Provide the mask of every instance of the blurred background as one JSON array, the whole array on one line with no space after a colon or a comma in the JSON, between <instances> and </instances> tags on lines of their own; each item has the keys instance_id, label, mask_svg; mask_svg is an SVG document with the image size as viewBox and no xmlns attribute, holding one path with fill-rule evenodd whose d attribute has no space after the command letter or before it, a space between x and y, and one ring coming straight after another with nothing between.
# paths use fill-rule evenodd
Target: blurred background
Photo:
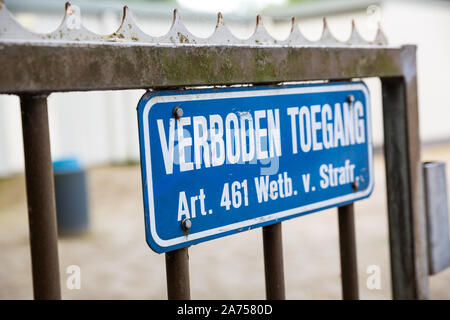
<instances>
[{"instance_id":1,"label":"blurred background","mask_svg":"<svg viewBox=\"0 0 450 320\"><path fill-rule=\"evenodd\" d=\"M83 299L121 298L166 299L164 256L152 252L145 243L141 190L136 106L145 90L131 90L118 92L52 93L48 100L52 157L56 160L74 158L87 173L89 226L81 236L60 237L61 278L64 298ZM128 5L141 29L151 35L163 35L170 29L173 9L178 8L183 21L189 31L200 37L207 37L213 33L219 11L223 13L227 25L238 38L249 38L255 29L256 14L261 13L266 30L278 39L285 39L290 31L290 18L295 16L304 35L311 40L319 39L322 29L322 17L326 16L332 33L340 40L346 40L350 34L352 18L363 38L373 39L380 23L390 45L417 44L420 128L424 160L443 160L448 163L450 156L450 94L448 77L450 72L450 1L415 0L411 1L391 0L379 1L357 0L169 0L165 1L135 0L122 1L110 0L91 1L80 0L70 2L80 7L84 26L98 34L110 34L120 26L123 5ZM19 99L14 96L0 95L0 269L1 299L32 298L25 187L23 173L23 151ZM287 296L291 299L315 298L340 299L340 275L336 210L328 210L283 223ZM264 299L264 278L261 229L193 246L190 251L192 298L241 299ZM356 223L361 297L371 299L390 299L390 278L384 169L382 150L383 139L380 83L378 79L365 79L371 92L374 142L377 152L375 158L376 188L372 197L356 204ZM46 33L58 28L64 13L64 0L5 0L7 7L21 24L34 32ZM430 278L432 298L450 299L450 274L448 270ZM64 284L68 276L65 271L68 265L79 265L82 272L82 285L80 290L70 290ZM366 287L367 269L369 265L379 265L382 271L382 289L371 290Z\"/></svg>"}]
</instances>

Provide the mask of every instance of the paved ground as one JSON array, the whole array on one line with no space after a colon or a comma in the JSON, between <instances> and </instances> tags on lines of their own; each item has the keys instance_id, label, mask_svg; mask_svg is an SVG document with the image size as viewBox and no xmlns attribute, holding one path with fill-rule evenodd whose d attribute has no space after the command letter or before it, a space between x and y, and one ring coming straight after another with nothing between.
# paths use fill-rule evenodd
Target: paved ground
<instances>
[{"instance_id":1,"label":"paved ground","mask_svg":"<svg viewBox=\"0 0 450 320\"><path fill-rule=\"evenodd\" d=\"M110 166L89 170L89 179L91 202L91 227L89 232L81 237L60 239L59 246L63 299L129 299L166 299L166 289L164 256L152 252L145 243L139 166ZM338 237L336 209L297 218L283 224L286 288L288 299L341 299ZM198 299L265 299L261 228L194 246L190 248L190 272L192 297ZM384 166L381 154L375 157L375 190L370 198L356 204L356 218L358 261L361 299L391 299ZM0 181L0 287L0 299L32 299L31 273L24 178L20 176ZM450 268L448 270L430 278L431 297L435 299L450 299ZM80 265L82 274L81 290L68 290L65 285L67 279L66 268L70 265ZM450 145L424 149L423 160L445 160L450 165ZM381 269L381 290L370 290L366 288L367 268L371 265L378 265ZM450 182L450 167L448 171Z\"/></svg>"}]
</instances>

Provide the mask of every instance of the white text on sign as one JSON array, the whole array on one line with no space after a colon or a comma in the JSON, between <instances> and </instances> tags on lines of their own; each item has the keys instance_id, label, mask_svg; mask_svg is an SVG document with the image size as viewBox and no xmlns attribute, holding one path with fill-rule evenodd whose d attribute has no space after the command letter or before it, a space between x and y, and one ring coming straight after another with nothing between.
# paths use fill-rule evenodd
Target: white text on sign
<instances>
[{"instance_id":1,"label":"white text on sign","mask_svg":"<svg viewBox=\"0 0 450 320\"><path fill-rule=\"evenodd\" d=\"M218 114L212 114L207 117L203 116L182 117L178 120L173 118L167 119L157 119L159 138L166 174L172 174L174 169L174 163L179 165L180 172L195 170L229 164L246 163L255 159L262 160L282 156L280 126L280 109L268 109L251 112L233 112L224 117ZM287 107L284 111L290 117L290 122L292 147L290 151L294 154L301 152L305 153L364 143L366 142L363 104L356 100L353 104L343 103L336 103L333 107L328 104L297 107ZM261 123L263 119L267 126L263 127ZM175 139L178 143L175 153ZM192 154L187 154L185 150L190 150ZM168 136L166 128L168 124ZM192 137L189 132L193 132Z\"/></svg>"}]
</instances>

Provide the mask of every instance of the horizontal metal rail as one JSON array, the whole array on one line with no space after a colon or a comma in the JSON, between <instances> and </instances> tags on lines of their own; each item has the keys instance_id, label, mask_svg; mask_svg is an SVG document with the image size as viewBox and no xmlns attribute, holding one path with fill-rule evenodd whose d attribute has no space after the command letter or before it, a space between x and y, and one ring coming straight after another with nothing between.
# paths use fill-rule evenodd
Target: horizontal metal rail
<instances>
[{"instance_id":1,"label":"horizontal metal rail","mask_svg":"<svg viewBox=\"0 0 450 320\"><path fill-rule=\"evenodd\" d=\"M226 85L252 83L271 83L295 81L325 80L334 80L367 77L401 77L409 71L404 68L403 56L410 46L400 47L344 47L340 46L332 47L315 46L295 47L280 46L190 45L163 46L109 43L60 43L40 41L32 42L16 42L0 41L0 64L2 68L2 75L0 79L0 93L16 93L132 89L195 86L200 85Z\"/></svg>"}]
</instances>

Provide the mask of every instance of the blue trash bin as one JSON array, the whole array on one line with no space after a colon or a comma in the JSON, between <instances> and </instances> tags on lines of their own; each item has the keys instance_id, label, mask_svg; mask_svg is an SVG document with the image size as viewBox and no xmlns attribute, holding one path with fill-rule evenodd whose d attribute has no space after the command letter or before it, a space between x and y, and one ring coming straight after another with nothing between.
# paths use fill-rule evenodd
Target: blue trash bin
<instances>
[{"instance_id":1,"label":"blue trash bin","mask_svg":"<svg viewBox=\"0 0 450 320\"><path fill-rule=\"evenodd\" d=\"M56 206L58 235L61 236L73 236L81 234L87 231L89 226L89 212L88 197L86 173L76 158L67 158L53 161Z\"/></svg>"}]
</instances>

